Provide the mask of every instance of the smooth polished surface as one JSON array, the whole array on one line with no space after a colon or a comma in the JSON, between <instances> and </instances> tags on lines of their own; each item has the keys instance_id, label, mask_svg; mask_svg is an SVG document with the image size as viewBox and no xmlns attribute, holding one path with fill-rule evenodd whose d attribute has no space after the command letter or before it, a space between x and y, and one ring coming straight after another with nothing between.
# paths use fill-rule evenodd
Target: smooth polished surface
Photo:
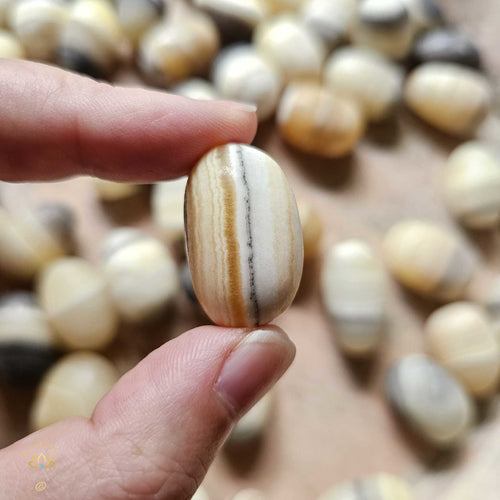
<instances>
[{"instance_id":1,"label":"smooth polished surface","mask_svg":"<svg viewBox=\"0 0 500 500\"><path fill-rule=\"evenodd\" d=\"M30 292L9 292L0 297L0 379L14 385L28 385L36 383L40 377L57 358L58 354L56 336L49 324L46 316L36 302L36 296Z\"/></svg>"},{"instance_id":2,"label":"smooth polished surface","mask_svg":"<svg viewBox=\"0 0 500 500\"><path fill-rule=\"evenodd\" d=\"M187 183L187 175L178 179L158 183L153 186L151 198L151 208L153 220L157 225L166 239L175 249L179 255L183 255L185 250L184 217L184 196Z\"/></svg>"},{"instance_id":3,"label":"smooth polished surface","mask_svg":"<svg viewBox=\"0 0 500 500\"><path fill-rule=\"evenodd\" d=\"M312 260L318 257L320 253L322 240L324 231L323 224L320 216L312 206L304 200L300 200L298 203L298 208L302 229L304 248L304 260Z\"/></svg>"},{"instance_id":4,"label":"smooth polished surface","mask_svg":"<svg viewBox=\"0 0 500 500\"><path fill-rule=\"evenodd\" d=\"M273 115L278 103L282 87L281 75L271 62L264 57L250 44L231 46L220 53L213 65L212 74L214 85L220 95L226 99L252 104L257 107L257 115L260 121L266 120Z\"/></svg>"},{"instance_id":5,"label":"smooth polished surface","mask_svg":"<svg viewBox=\"0 0 500 500\"><path fill-rule=\"evenodd\" d=\"M176 262L165 245L159 240L132 228L123 228L112 231L103 244L102 249L103 268L109 285L112 298L122 318L130 322L141 322L153 319L168 307L174 300L180 289L180 285Z\"/></svg>"},{"instance_id":6,"label":"smooth polished surface","mask_svg":"<svg viewBox=\"0 0 500 500\"><path fill-rule=\"evenodd\" d=\"M365 356L371 354L380 346L384 324L386 320L387 287L385 270L381 261L376 256L368 244L359 240L347 240L339 243L330 248L324 259L321 281L323 301L326 311L334 322L336 336L342 349L349 355L356 356Z\"/></svg>"},{"instance_id":7,"label":"smooth polished surface","mask_svg":"<svg viewBox=\"0 0 500 500\"><path fill-rule=\"evenodd\" d=\"M120 46L123 40L123 35L116 11L107 0L80 0L70 5L69 20L64 24L60 37L58 55L58 64L65 68L78 72L87 74L95 78L104 78L114 71L120 57Z\"/></svg>"},{"instance_id":8,"label":"smooth polished surface","mask_svg":"<svg viewBox=\"0 0 500 500\"><path fill-rule=\"evenodd\" d=\"M167 3L162 0L117 0L116 3L118 17L125 36L135 45L148 30L162 19L167 13L166 8Z\"/></svg>"},{"instance_id":9,"label":"smooth polished surface","mask_svg":"<svg viewBox=\"0 0 500 500\"><path fill-rule=\"evenodd\" d=\"M71 249L73 242L73 227L75 222L72 211L65 205L54 203L40 205L34 209L11 213L0 207L0 267L1 271L15 280L26 281L31 279L52 261L67 254Z\"/></svg>"},{"instance_id":10,"label":"smooth polished surface","mask_svg":"<svg viewBox=\"0 0 500 500\"><path fill-rule=\"evenodd\" d=\"M479 142L469 142L461 145L453 151L448 160L444 174L443 183L444 197L450 211L463 225L472 229L493 229L497 226L500 219L500 157L489 148Z\"/></svg>"},{"instance_id":11,"label":"smooth polished surface","mask_svg":"<svg viewBox=\"0 0 500 500\"><path fill-rule=\"evenodd\" d=\"M485 118L490 108L492 100L492 90L488 81L481 73L456 64L431 62L420 66L411 73L406 81L405 92L406 103L411 110L423 120L443 131L457 136L468 136L474 133Z\"/></svg>"},{"instance_id":12,"label":"smooth polished surface","mask_svg":"<svg viewBox=\"0 0 500 500\"><path fill-rule=\"evenodd\" d=\"M475 270L475 261L470 252L459 239L443 228L423 220L405 220L394 225L387 233L384 240L384 248L385 262L397 280L415 292L438 300L447 301L453 300L463 296Z\"/></svg>"},{"instance_id":13,"label":"smooth polished surface","mask_svg":"<svg viewBox=\"0 0 500 500\"><path fill-rule=\"evenodd\" d=\"M326 55L326 50L321 39L292 16L282 15L268 20L259 25L253 34L253 42L262 55L270 59L279 69L285 82L300 79L310 79L319 80Z\"/></svg>"},{"instance_id":14,"label":"smooth polished surface","mask_svg":"<svg viewBox=\"0 0 500 500\"><path fill-rule=\"evenodd\" d=\"M196 76L207 71L212 60L219 49L219 34L215 25L211 18L201 12L187 11L176 11L161 23L154 26L140 41L138 65L145 79L152 84L165 87L181 82L190 77Z\"/></svg>"},{"instance_id":15,"label":"smooth polished surface","mask_svg":"<svg viewBox=\"0 0 500 500\"><path fill-rule=\"evenodd\" d=\"M406 57L411 48L414 32L407 7L402 0L365 0L358 3L357 17L351 35L352 40L355 45L375 50L395 60L400 60Z\"/></svg>"},{"instance_id":16,"label":"smooth polished surface","mask_svg":"<svg viewBox=\"0 0 500 500\"><path fill-rule=\"evenodd\" d=\"M300 17L306 26L318 36L325 44L328 48L333 48L347 38L355 18L357 6L357 0L310 0L302 3L300 11Z\"/></svg>"},{"instance_id":17,"label":"smooth polished surface","mask_svg":"<svg viewBox=\"0 0 500 500\"><path fill-rule=\"evenodd\" d=\"M98 349L102 348L111 342L117 333L118 317L105 276L101 270L80 258L75 257L59 259L47 266L38 278L38 295L40 303L46 313L50 323L65 346L71 349Z\"/></svg>"},{"instance_id":18,"label":"smooth polished surface","mask_svg":"<svg viewBox=\"0 0 500 500\"><path fill-rule=\"evenodd\" d=\"M470 400L461 385L443 368L423 354L416 354L405 357L394 364L387 373L386 380L386 393L389 400L401 417L424 439L435 446L441 448L453 447L461 443L469 431L474 419L474 409Z\"/></svg>"},{"instance_id":19,"label":"smooth polished surface","mask_svg":"<svg viewBox=\"0 0 500 500\"><path fill-rule=\"evenodd\" d=\"M26 55L25 50L20 42L17 37L13 36L11 32L2 29L0 32L0 57L5 58L23 59Z\"/></svg>"},{"instance_id":20,"label":"smooth polished surface","mask_svg":"<svg viewBox=\"0 0 500 500\"><path fill-rule=\"evenodd\" d=\"M203 157L190 174L186 191L186 225L188 256L194 288L201 305L209 317L217 324L224 326L253 326L266 324L287 309L296 294L302 273L303 257L303 244L301 227L295 199L284 174L276 162L261 150L246 145L231 144L213 149Z\"/></svg>"},{"instance_id":21,"label":"smooth polished surface","mask_svg":"<svg viewBox=\"0 0 500 500\"><path fill-rule=\"evenodd\" d=\"M384 119L391 113L402 98L403 72L396 64L381 55L369 50L353 47L336 50L326 62L324 78L326 86L332 90L348 96L360 104L368 120L373 121Z\"/></svg>"},{"instance_id":22,"label":"smooth polished surface","mask_svg":"<svg viewBox=\"0 0 500 500\"><path fill-rule=\"evenodd\" d=\"M55 57L59 44L59 38L62 30L68 20L69 14L68 6L64 3L52 0L23 0L25 1L15 3L9 14L10 26L12 30L17 36L22 45L26 51L27 58L36 60L53 61Z\"/></svg>"},{"instance_id":23,"label":"smooth polished surface","mask_svg":"<svg viewBox=\"0 0 500 500\"><path fill-rule=\"evenodd\" d=\"M52 367L42 380L36 394L31 413L31 424L34 431L52 424L67 417L79 416L89 418L98 402L118 380L118 372L112 363L100 354L82 351L67 355Z\"/></svg>"},{"instance_id":24,"label":"smooth polished surface","mask_svg":"<svg viewBox=\"0 0 500 500\"><path fill-rule=\"evenodd\" d=\"M391 312L386 344L369 368L348 362L334 344L330 324L319 305L319 259L305 269L303 285L291 308L276 321L290 336L297 346L296 360L276 388L275 413L255 459L243 470L237 466L248 462L248 454L230 461L224 454L218 456L203 485L212 500L229 499L242 489L252 486L263 491L270 500L312 500L334 485L365 475L383 471L402 477L410 484L417 500L455 500L460 496L474 499L480 487L482 500L498 500L500 474L491 464L499 461L500 423L499 399L495 398L487 408L481 425L474 426L461 452L452 456L435 452L409 436L406 430L397 425L383 395L383 374L392 362L407 354L424 350L423 324L436 305L407 292L391 280L389 286L389 305ZM352 156L341 160L326 160L298 154L283 142L273 125L261 124L255 143L269 152L283 168L298 199L305 199L318 213L325 229L321 250L342 239L359 238L367 241L381 256L381 240L386 230L401 218L424 218L464 237L483 262L478 273L476 291L487 290L488 281L500 270L499 232L468 232L451 217L443 202L441 191L443 170L449 154L460 142L431 129L411 114L403 110L397 113L394 127L376 124L360 142ZM78 213L79 252L97 265L99 242L118 224L97 201L89 179L81 178L56 183L0 186L1 201L10 209L53 199L70 204ZM106 352L123 372L133 367L146 353L188 329L208 321L199 315L184 295L180 294L176 303L177 315L154 329L127 328ZM488 71L500 82L500 31L492 20L500 17L500 3L496 0L482 0L480 10L476 3L459 0L439 0L450 24L465 32L480 49ZM30 396L5 389L0 398L0 445L5 446L27 434L26 418ZM147 210L141 213L135 212L124 222L161 237ZM498 143L498 130L494 123L479 132L481 140L493 147ZM265 2L286 4L287 0ZM430 0L414 0L424 4Z\"/></svg>"},{"instance_id":25,"label":"smooth polished surface","mask_svg":"<svg viewBox=\"0 0 500 500\"><path fill-rule=\"evenodd\" d=\"M490 320L485 311L478 305L466 302L458 302L444 306L433 313L426 322L425 328L427 349L430 355L439 363L450 371L473 396L489 396L497 388L500 375L500 345Z\"/></svg>"},{"instance_id":26,"label":"smooth polished surface","mask_svg":"<svg viewBox=\"0 0 500 500\"><path fill-rule=\"evenodd\" d=\"M277 121L280 133L286 142L303 152L328 158L345 156L351 152L362 135L365 128L365 121L360 106L353 100L345 97L339 93L333 92L315 83L291 83L285 90L281 98L277 114Z\"/></svg>"}]
</instances>

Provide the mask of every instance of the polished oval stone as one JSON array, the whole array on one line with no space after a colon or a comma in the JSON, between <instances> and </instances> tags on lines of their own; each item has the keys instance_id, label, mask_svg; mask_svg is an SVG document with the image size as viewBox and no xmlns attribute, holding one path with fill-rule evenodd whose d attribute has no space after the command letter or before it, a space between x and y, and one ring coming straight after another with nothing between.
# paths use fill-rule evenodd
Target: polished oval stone
<instances>
[{"instance_id":1,"label":"polished oval stone","mask_svg":"<svg viewBox=\"0 0 500 500\"><path fill-rule=\"evenodd\" d=\"M118 317L104 273L98 268L80 258L73 257L59 259L47 266L41 274L38 281L38 294L40 303L50 322L64 346L70 349L101 349L112 341L117 332L118 324Z\"/></svg>"},{"instance_id":2,"label":"polished oval stone","mask_svg":"<svg viewBox=\"0 0 500 500\"><path fill-rule=\"evenodd\" d=\"M101 259L103 263L103 269L108 282L113 300L122 318L133 323L146 321L157 318L172 304L180 290L180 285L176 263L171 254L163 243L157 239L133 228L120 228L111 232L103 243Z\"/></svg>"},{"instance_id":3,"label":"polished oval stone","mask_svg":"<svg viewBox=\"0 0 500 500\"><path fill-rule=\"evenodd\" d=\"M182 177L174 180L160 182L155 184L152 189L151 202L151 207L153 220L160 230L166 239L173 247L179 256L183 256L185 252L184 211L184 197L187 181L187 176Z\"/></svg>"},{"instance_id":4,"label":"polished oval stone","mask_svg":"<svg viewBox=\"0 0 500 500\"><path fill-rule=\"evenodd\" d=\"M333 48L347 37L350 29L354 21L357 9L357 0L310 0L303 3L300 10L300 16L306 26L320 38L328 48Z\"/></svg>"},{"instance_id":5,"label":"polished oval stone","mask_svg":"<svg viewBox=\"0 0 500 500\"><path fill-rule=\"evenodd\" d=\"M70 252L74 244L74 231L75 219L73 211L67 206L59 203L47 203L33 209L10 213L0 207L0 269L9 276L17 280L26 281L31 279L52 261Z\"/></svg>"},{"instance_id":6,"label":"polished oval stone","mask_svg":"<svg viewBox=\"0 0 500 500\"><path fill-rule=\"evenodd\" d=\"M105 0L78 0L70 5L69 18L62 28L59 41L58 64L67 69L88 75L97 79L108 78L117 67L120 59L120 46L123 41L123 35L117 13L112 4Z\"/></svg>"},{"instance_id":7,"label":"polished oval stone","mask_svg":"<svg viewBox=\"0 0 500 500\"><path fill-rule=\"evenodd\" d=\"M371 476L363 477L356 480L343 483L327 491L320 496L317 500L411 500L414 498L409 486L402 478L388 474L379 474Z\"/></svg>"},{"instance_id":8,"label":"polished oval stone","mask_svg":"<svg viewBox=\"0 0 500 500\"><path fill-rule=\"evenodd\" d=\"M372 49L383 54L392 59L400 60L407 56L411 48L413 37L413 28L407 8L402 0L363 0L358 3L357 19L351 31L351 37L354 45Z\"/></svg>"},{"instance_id":9,"label":"polished oval stone","mask_svg":"<svg viewBox=\"0 0 500 500\"><path fill-rule=\"evenodd\" d=\"M200 303L209 317L217 324L224 326L246 327L266 324L284 311L291 303L297 291L301 276L303 261L303 244L301 227L295 199L284 174L276 162L264 152L254 147L238 144L227 144L213 149L202 158L192 171L187 184L185 204L188 259L191 270L193 285Z\"/></svg>"},{"instance_id":10,"label":"polished oval stone","mask_svg":"<svg viewBox=\"0 0 500 500\"><path fill-rule=\"evenodd\" d=\"M474 409L471 401L461 385L444 369L422 354L413 354L405 357L394 364L387 373L386 380L386 394L393 407L406 422L424 439L437 447L448 447L458 444L466 435L474 419Z\"/></svg>"},{"instance_id":11,"label":"polished oval stone","mask_svg":"<svg viewBox=\"0 0 500 500\"><path fill-rule=\"evenodd\" d=\"M253 42L257 50L266 58L276 65L280 72L285 83L302 79L311 79L316 81L320 80L322 68L326 54L325 46L320 38L297 19L290 15L281 15L267 20L259 25L254 33Z\"/></svg>"},{"instance_id":12,"label":"polished oval stone","mask_svg":"<svg viewBox=\"0 0 500 500\"><path fill-rule=\"evenodd\" d=\"M161 0L116 0L116 6L119 21L125 35L132 44L136 45L141 38L149 29L167 15L166 9L168 3Z\"/></svg>"},{"instance_id":13,"label":"polished oval stone","mask_svg":"<svg viewBox=\"0 0 500 500\"><path fill-rule=\"evenodd\" d=\"M45 315L37 304L35 295L29 292L11 292L3 294L0 298L0 379L14 385L27 385L35 383L57 358L59 354L56 336L51 328Z\"/></svg>"},{"instance_id":14,"label":"polished oval stone","mask_svg":"<svg viewBox=\"0 0 500 500\"><path fill-rule=\"evenodd\" d=\"M297 149L303 152L329 158L334 158L347 155L353 150L360 139L365 129L365 117L357 102L336 92L331 91L318 84L310 82L288 84L282 96L277 113L277 120L279 131L284 140Z\"/></svg>"},{"instance_id":15,"label":"polished oval stone","mask_svg":"<svg viewBox=\"0 0 500 500\"><path fill-rule=\"evenodd\" d=\"M164 87L169 87L194 76L206 74L206 73L219 49L220 43L219 33L216 26L210 17L202 12L191 9L179 9L156 25L142 37L139 44L137 64L144 78L152 84Z\"/></svg>"},{"instance_id":16,"label":"polished oval stone","mask_svg":"<svg viewBox=\"0 0 500 500\"><path fill-rule=\"evenodd\" d=\"M476 261L464 243L447 230L429 222L415 219L402 221L392 226L384 238L384 251L386 263L396 279L416 293L439 300L446 301L455 300L463 296L466 288L471 279L476 267Z\"/></svg>"},{"instance_id":17,"label":"polished oval stone","mask_svg":"<svg viewBox=\"0 0 500 500\"><path fill-rule=\"evenodd\" d=\"M433 357L437 361L450 371L464 386L473 396L488 396L497 388L500 375L500 345L497 339L492 325L485 311L476 304L464 302L459 302L441 307L430 315L425 326L427 350Z\"/></svg>"},{"instance_id":18,"label":"polished oval stone","mask_svg":"<svg viewBox=\"0 0 500 500\"><path fill-rule=\"evenodd\" d=\"M26 56L25 50L20 41L11 33L5 30L0 29L0 58L24 59Z\"/></svg>"},{"instance_id":19,"label":"polished oval stone","mask_svg":"<svg viewBox=\"0 0 500 500\"><path fill-rule=\"evenodd\" d=\"M83 351L67 355L55 364L46 374L41 382L36 395L31 412L31 426L35 431L68 417L74 417L78 416L89 418L92 414L97 403L111 388L118 381L118 373L115 367L108 359L97 353Z\"/></svg>"},{"instance_id":20,"label":"polished oval stone","mask_svg":"<svg viewBox=\"0 0 500 500\"><path fill-rule=\"evenodd\" d=\"M327 61L325 69L325 83L327 87L356 101L362 108L368 120L377 121L385 118L391 113L402 98L403 74L400 68L394 63L380 54L372 51L355 47L347 47L335 51Z\"/></svg>"},{"instance_id":21,"label":"polished oval stone","mask_svg":"<svg viewBox=\"0 0 500 500\"><path fill-rule=\"evenodd\" d=\"M58 47L61 31L68 19L68 8L66 3L52 0L23 0L25 1L15 3L9 14L10 26L12 30L16 35L26 51L27 58L37 60L52 61L56 55L56 51Z\"/></svg>"},{"instance_id":22,"label":"polished oval stone","mask_svg":"<svg viewBox=\"0 0 500 500\"><path fill-rule=\"evenodd\" d=\"M487 146L475 141L471 141L461 145L453 151L447 162L444 177L444 199L449 210L463 225L472 229L495 229L500 221L500 160Z\"/></svg>"},{"instance_id":23,"label":"polished oval stone","mask_svg":"<svg viewBox=\"0 0 500 500\"><path fill-rule=\"evenodd\" d=\"M405 99L409 108L422 119L431 125L443 131L454 135L465 136L473 134L488 114L492 100L492 89L487 79L479 72L453 63L430 62L417 67L407 78L405 89Z\"/></svg>"},{"instance_id":24,"label":"polished oval stone","mask_svg":"<svg viewBox=\"0 0 500 500\"><path fill-rule=\"evenodd\" d=\"M264 57L249 43L229 47L220 53L214 63L212 71L214 85L220 95L225 99L252 104L256 106L259 121L264 121L273 115L278 103L282 87L280 74L273 64Z\"/></svg>"},{"instance_id":25,"label":"polished oval stone","mask_svg":"<svg viewBox=\"0 0 500 500\"><path fill-rule=\"evenodd\" d=\"M339 344L346 353L353 356L364 356L371 353L379 346L386 315L386 277L382 263L375 255L370 246L360 240L347 240L331 247L325 257L321 278L323 302L329 315L335 323L338 336Z\"/></svg>"},{"instance_id":26,"label":"polished oval stone","mask_svg":"<svg viewBox=\"0 0 500 500\"><path fill-rule=\"evenodd\" d=\"M298 207L302 228L304 248L304 257L305 261L315 259L319 254L324 230L322 221L318 213L309 203L304 200L298 201Z\"/></svg>"},{"instance_id":27,"label":"polished oval stone","mask_svg":"<svg viewBox=\"0 0 500 500\"><path fill-rule=\"evenodd\" d=\"M418 65L426 62L437 61L454 63L479 69L481 65L481 59L478 49L473 45L471 41L462 34L450 29L436 29L425 34L416 41L412 49L411 58L413 64Z\"/></svg>"}]
</instances>

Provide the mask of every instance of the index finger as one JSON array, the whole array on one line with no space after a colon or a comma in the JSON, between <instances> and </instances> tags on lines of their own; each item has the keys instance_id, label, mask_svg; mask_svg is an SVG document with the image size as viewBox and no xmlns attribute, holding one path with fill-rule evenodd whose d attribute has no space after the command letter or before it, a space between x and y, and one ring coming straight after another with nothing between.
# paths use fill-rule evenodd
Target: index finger
<instances>
[{"instance_id":1,"label":"index finger","mask_svg":"<svg viewBox=\"0 0 500 500\"><path fill-rule=\"evenodd\" d=\"M199 158L212 147L229 142L250 142L255 135L257 120L252 108L241 104L219 101L196 101L158 91L115 87L52 67L37 63L13 60L0 60L0 180L13 182L22 181L51 180L75 175L86 174L117 181L146 183L173 178L186 174Z\"/></svg>"}]
</instances>

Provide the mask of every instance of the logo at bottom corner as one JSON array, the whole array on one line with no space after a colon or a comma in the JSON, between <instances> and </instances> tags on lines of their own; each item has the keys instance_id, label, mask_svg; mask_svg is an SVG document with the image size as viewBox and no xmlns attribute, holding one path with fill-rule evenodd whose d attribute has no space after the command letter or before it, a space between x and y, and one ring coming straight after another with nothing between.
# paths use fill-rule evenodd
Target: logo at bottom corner
<instances>
[{"instance_id":1,"label":"logo at bottom corner","mask_svg":"<svg viewBox=\"0 0 500 500\"><path fill-rule=\"evenodd\" d=\"M47 483L43 481L41 481L35 484L35 491L40 492L44 491L46 489L47 485Z\"/></svg>"},{"instance_id":2,"label":"logo at bottom corner","mask_svg":"<svg viewBox=\"0 0 500 500\"><path fill-rule=\"evenodd\" d=\"M55 448L48 443L44 442L35 442L29 449L25 450L25 455L28 459L28 465L33 469L49 469L54 467L57 454Z\"/></svg>"}]
</instances>

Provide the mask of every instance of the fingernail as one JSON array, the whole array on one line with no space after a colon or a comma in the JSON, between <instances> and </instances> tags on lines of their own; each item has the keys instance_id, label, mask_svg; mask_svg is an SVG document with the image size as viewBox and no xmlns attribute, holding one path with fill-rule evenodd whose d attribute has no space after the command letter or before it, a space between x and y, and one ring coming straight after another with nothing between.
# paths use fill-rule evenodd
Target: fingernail
<instances>
[{"instance_id":1,"label":"fingernail","mask_svg":"<svg viewBox=\"0 0 500 500\"><path fill-rule=\"evenodd\" d=\"M240 102L232 101L218 101L238 111L242 111L248 113L256 113L257 109L257 106L253 104Z\"/></svg>"},{"instance_id":2,"label":"fingernail","mask_svg":"<svg viewBox=\"0 0 500 500\"><path fill-rule=\"evenodd\" d=\"M295 347L284 332L277 329L259 329L248 334L237 346L225 362L214 388L223 401L235 415L239 415L248 409L266 392L271 388L291 364L295 355Z\"/></svg>"}]
</instances>

